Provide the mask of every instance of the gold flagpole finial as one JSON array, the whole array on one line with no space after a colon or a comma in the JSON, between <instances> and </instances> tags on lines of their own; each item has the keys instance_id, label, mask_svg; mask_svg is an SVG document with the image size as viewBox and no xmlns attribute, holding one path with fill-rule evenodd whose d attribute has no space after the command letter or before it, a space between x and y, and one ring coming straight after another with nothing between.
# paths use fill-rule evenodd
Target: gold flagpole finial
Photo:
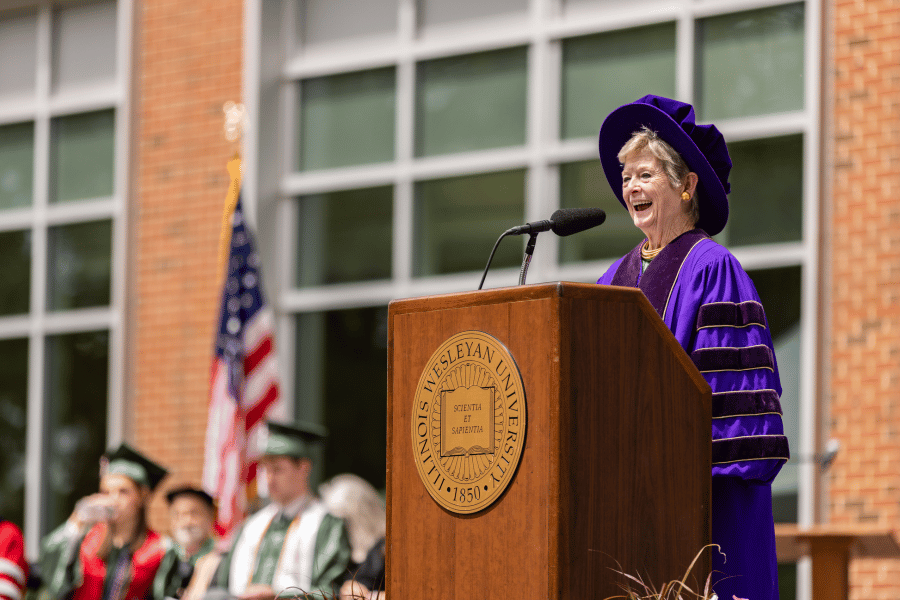
<instances>
[{"instance_id":1,"label":"gold flagpole finial","mask_svg":"<svg viewBox=\"0 0 900 600\"><path fill-rule=\"evenodd\" d=\"M223 105L224 121L224 132L226 140L234 146L234 154L227 164L227 168L230 178L230 183L222 217L218 263L218 270L220 278L224 277L226 264L229 256L232 228L232 216L234 212L240 195L242 175L240 152L241 137L247 128L247 114L243 104L229 101Z\"/></svg>"},{"instance_id":2,"label":"gold flagpole finial","mask_svg":"<svg viewBox=\"0 0 900 600\"><path fill-rule=\"evenodd\" d=\"M241 139L247 127L247 114L244 104L228 101L223 105L224 121L224 132L226 140L235 144L235 154L239 156L239 150Z\"/></svg>"}]
</instances>

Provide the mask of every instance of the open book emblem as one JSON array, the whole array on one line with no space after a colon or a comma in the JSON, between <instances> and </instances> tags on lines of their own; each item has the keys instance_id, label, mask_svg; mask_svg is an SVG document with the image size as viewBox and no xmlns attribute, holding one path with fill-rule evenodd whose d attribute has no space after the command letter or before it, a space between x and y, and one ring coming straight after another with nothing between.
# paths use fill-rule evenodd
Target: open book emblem
<instances>
[{"instance_id":1,"label":"open book emblem","mask_svg":"<svg viewBox=\"0 0 900 600\"><path fill-rule=\"evenodd\" d=\"M495 443L493 423L495 387L474 386L441 391L442 429L442 444L441 457L493 454Z\"/></svg>"}]
</instances>

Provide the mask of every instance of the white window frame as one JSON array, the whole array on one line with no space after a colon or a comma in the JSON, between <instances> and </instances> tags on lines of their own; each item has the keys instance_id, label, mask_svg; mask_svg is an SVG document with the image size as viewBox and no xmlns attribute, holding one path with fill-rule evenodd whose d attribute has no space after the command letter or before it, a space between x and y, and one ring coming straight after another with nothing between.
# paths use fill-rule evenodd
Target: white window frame
<instances>
[{"instance_id":1,"label":"white window frame","mask_svg":"<svg viewBox=\"0 0 900 600\"><path fill-rule=\"evenodd\" d=\"M132 0L116 0L116 74L113 84L82 90L67 90L54 93L51 89L52 21L54 8L65 6L66 1L32 0L5 4L2 11L25 9L35 10L37 15L36 84L34 96L0 103L0 125L29 121L35 122L34 151L33 201L30 207L0 212L0 230L31 230L31 264L30 305L28 314L0 318L0 339L25 338L29 340L27 403L25 509L24 533L29 560L37 559L42 527L54 527L56 523L42 523L44 456L44 407L46 400L46 339L52 335L104 330L109 334L108 414L106 430L108 444L113 444L123 438L124 367L123 362L124 335L122 313L125 296L127 193L129 173L130 90L128 85L131 68ZM51 123L55 117L106 109L115 110L113 196L73 203L51 204L49 198ZM46 295L48 227L101 219L112 220L111 293L109 307L57 311L47 309Z\"/></svg>"}]
</instances>

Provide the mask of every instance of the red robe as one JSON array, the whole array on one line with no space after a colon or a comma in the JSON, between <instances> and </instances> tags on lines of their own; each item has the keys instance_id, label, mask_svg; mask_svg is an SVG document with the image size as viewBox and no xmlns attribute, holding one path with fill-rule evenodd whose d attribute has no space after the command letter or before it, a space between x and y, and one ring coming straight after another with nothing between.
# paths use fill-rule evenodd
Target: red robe
<instances>
[{"instance_id":1,"label":"red robe","mask_svg":"<svg viewBox=\"0 0 900 600\"><path fill-rule=\"evenodd\" d=\"M28 566L24 556L24 544L22 534L18 527L11 522L0 520L0 600L19 600L23 597L28 570Z\"/></svg>"},{"instance_id":2,"label":"red robe","mask_svg":"<svg viewBox=\"0 0 900 600\"><path fill-rule=\"evenodd\" d=\"M162 539L157 533L148 530L143 543L134 553L131 559L129 571L122 581L125 592L109 600L141 600L149 597L152 583L165 551ZM97 524L89 531L81 545L79 554L83 576L82 584L74 590L73 600L101 600L107 573L107 563L97 555L106 533L106 524Z\"/></svg>"}]
</instances>

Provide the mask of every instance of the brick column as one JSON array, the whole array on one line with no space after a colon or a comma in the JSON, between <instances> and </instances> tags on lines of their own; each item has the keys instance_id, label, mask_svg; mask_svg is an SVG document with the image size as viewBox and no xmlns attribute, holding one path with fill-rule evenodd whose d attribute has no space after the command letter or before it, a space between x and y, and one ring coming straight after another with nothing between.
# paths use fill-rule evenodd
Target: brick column
<instances>
[{"instance_id":1,"label":"brick column","mask_svg":"<svg viewBox=\"0 0 900 600\"><path fill-rule=\"evenodd\" d=\"M173 471L164 487L186 482L199 484L202 467L210 361L219 295L216 268L221 214L229 180L225 165L234 149L224 140L222 105L227 101L241 99L243 19L243 3L239 0L192 1L148 0L135 3L133 94L134 110L132 181L129 209L130 241L126 392L129 438ZM160 493L153 504L151 523L156 529L167 529Z\"/></svg>"},{"instance_id":2,"label":"brick column","mask_svg":"<svg viewBox=\"0 0 900 600\"><path fill-rule=\"evenodd\" d=\"M824 265L833 302L828 309L833 327L826 337L831 369L825 374L831 408L828 436L840 439L843 448L828 473L828 503L830 522L840 524L868 524L900 529L900 93L900 5L894 0L836 0L826 13L833 43L833 88L824 91L834 110L825 117L831 121L834 137L826 163L826 177L831 189L829 222L832 263ZM900 599L900 560L853 560L850 582L851 599Z\"/></svg>"}]
</instances>

